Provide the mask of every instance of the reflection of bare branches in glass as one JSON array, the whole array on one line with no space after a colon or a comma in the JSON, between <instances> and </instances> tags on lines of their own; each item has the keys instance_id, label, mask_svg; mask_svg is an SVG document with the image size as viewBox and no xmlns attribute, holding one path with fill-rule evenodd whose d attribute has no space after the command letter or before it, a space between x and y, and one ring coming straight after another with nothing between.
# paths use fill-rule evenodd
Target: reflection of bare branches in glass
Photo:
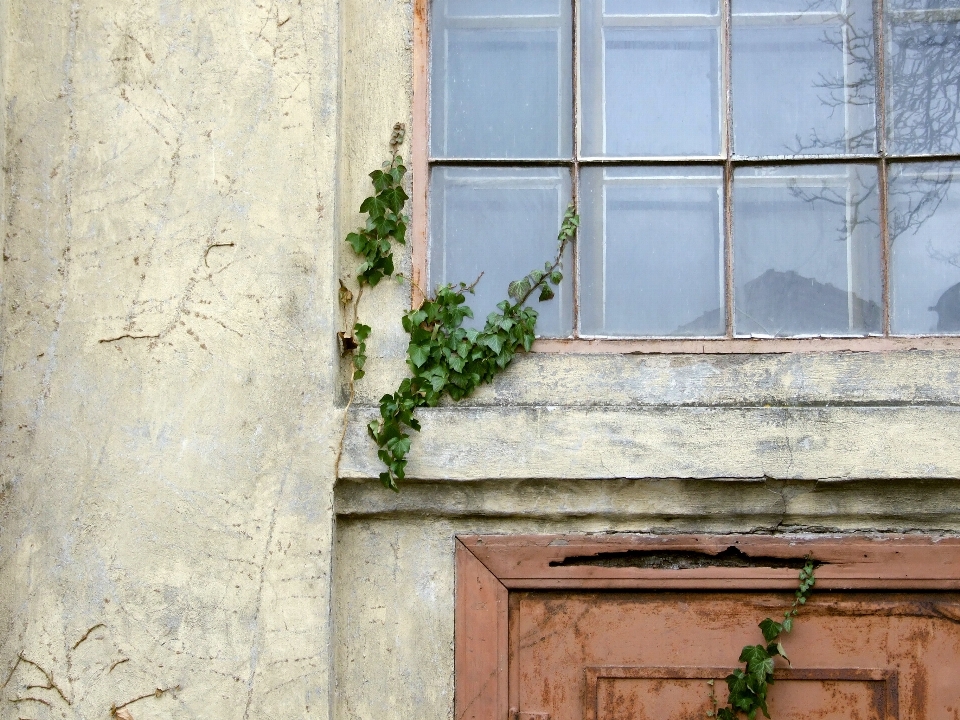
<instances>
[{"instance_id":1,"label":"reflection of bare branches in glass","mask_svg":"<svg viewBox=\"0 0 960 720\"><path fill-rule=\"evenodd\" d=\"M837 112L844 113L845 119L856 113L865 121L860 123L845 122L843 134L834 138L824 137L818 129L812 128L806 141L797 134L795 147L787 149L794 154L822 154L823 150L837 154L873 152L876 145L875 107L876 101L876 83L875 44L869 4L861 3L862 7L836 15L840 25L824 30L821 42L839 52L845 64L845 71L835 78L820 72L815 86L822 91L820 103L831 110L830 117ZM836 0L809 0L803 13L835 11Z\"/></svg>"},{"instance_id":2,"label":"reflection of bare branches in glass","mask_svg":"<svg viewBox=\"0 0 960 720\"><path fill-rule=\"evenodd\" d=\"M858 154L872 156L878 152L877 114L885 113L889 180L887 186L887 239L891 244L906 233L917 234L947 199L953 179L960 176L960 165L937 161L937 155L960 153L960 0L890 0L884 3L885 73L878 66L871 1L844 0L841 11L837 0L806 0L802 13L818 13L826 24L820 39L840 61L837 72L821 72L814 81L819 101L827 110L805 136L798 134L788 153L797 156ZM824 172L833 176L818 184L800 172L788 187L794 199L822 207L818 214L836 217L835 237L866 259L861 268L851 256L850 278L861 272L860 287L837 288L814 278L804 278L788 268L772 268L736 287L736 332L776 334L782 317L797 316L798 310L789 311L790 302L814 317L820 305L842 311L845 296L850 332L881 332L879 260L867 256L879 250L881 181L876 162L838 164ZM960 332L960 282L944 291L932 310L939 314L938 332ZM933 260L960 269L960 242L928 242L924 253ZM897 156L929 155L932 162L905 161L897 162ZM877 108L877 83L882 81L886 108ZM751 306L773 313L768 317L747 317ZM822 117L835 118L839 112L844 118L841 128ZM821 317L820 332L836 330Z\"/></svg>"},{"instance_id":3,"label":"reflection of bare branches in glass","mask_svg":"<svg viewBox=\"0 0 960 720\"><path fill-rule=\"evenodd\" d=\"M956 7L956 0L899 0L897 9L887 9L887 66L885 74L887 104L889 108L887 130L892 151L897 154L930 154L956 152L960 147L960 19L958 10L946 11L947 6ZM841 35L825 31L821 41L844 53L848 76L842 83L821 74L818 85L822 91L821 102L832 109L848 112L850 108L873 106L876 76L875 47L872 24L850 12L841 16L843 30ZM889 242L910 230L914 232L933 215L947 193L952 179L948 173L937 179L898 183L896 189L891 188L890 206L899 208L890 218ZM840 153L872 150L874 134L872 128L842 138L824 138L814 130L806 142L797 137L796 153L807 153L820 149ZM822 11L829 0L809 0L807 12ZM831 202L836 199L823 195L818 198Z\"/></svg>"},{"instance_id":4,"label":"reflection of bare branches in glass","mask_svg":"<svg viewBox=\"0 0 960 720\"><path fill-rule=\"evenodd\" d=\"M922 225L934 215L949 191L953 174L939 165L932 165L926 173L902 172L892 174L889 192L889 203L891 210L888 225L888 231L891 243L909 230L916 234ZM954 261L960 262L960 250Z\"/></svg>"},{"instance_id":5,"label":"reflection of bare branches in glass","mask_svg":"<svg viewBox=\"0 0 960 720\"><path fill-rule=\"evenodd\" d=\"M896 0L886 11L886 64L884 76L887 118L886 131L889 155L933 155L960 151L960 9L956 0ZM821 41L843 54L847 73L843 81L821 74L819 78L820 101L834 112L855 113L857 108L872 107L877 70L873 29L851 13L841 16L843 31L825 30ZM942 164L908 165L890 164L888 191L888 240L891 244L906 233L917 234L923 225L934 216L949 193L956 171ZM846 196L832 188L810 189L791 188L795 198L847 207L847 217L837 229L839 240L848 240L857 226L876 223L876 215L863 212L864 201L878 190L879 179L869 187ZM837 153L873 151L874 134L845 123L845 137L830 138L814 131L805 142L798 136L794 152L806 154L820 152ZM938 332L960 331L960 284L945 291L931 310L939 313ZM960 245L947 251L928 240L925 251L931 259L960 269ZM808 11L822 11L825 0L809 0ZM866 207L876 209L875 201Z\"/></svg>"},{"instance_id":6,"label":"reflection of bare branches in glass","mask_svg":"<svg viewBox=\"0 0 960 720\"><path fill-rule=\"evenodd\" d=\"M886 10L887 43L887 65L884 76L888 115L887 133L894 154L934 154L960 151L960 11L955 0L898 0L896 8ZM841 28L832 27L824 31L821 42L840 53L845 63L845 72L835 77L820 73L816 86L821 90L820 102L834 112L856 113L858 108L865 108L872 112L875 104L877 71L873 25L867 6L837 15ZM797 154L808 154L819 150L842 154L850 152L871 152L874 148L876 129L872 126L857 130L847 124L843 137L825 137L814 128L806 140L798 136L791 151ZM804 13L829 11L835 6L835 0L808 0Z\"/></svg>"},{"instance_id":7,"label":"reflection of bare branches in glass","mask_svg":"<svg viewBox=\"0 0 960 720\"><path fill-rule=\"evenodd\" d=\"M939 164L923 166L911 164L891 178L891 196L890 233L891 239L909 231L916 235L923 223L934 215L946 197L952 180L959 168L956 164ZM938 313L937 332L960 332L960 283L948 288L939 298L936 304L927 309ZM932 239L928 239L925 246L926 253L932 260L960 269L960 243L954 243L953 252L945 252L942 248L935 246Z\"/></svg>"},{"instance_id":8,"label":"reflection of bare branches in glass","mask_svg":"<svg viewBox=\"0 0 960 720\"><path fill-rule=\"evenodd\" d=\"M809 180L794 178L789 181L788 190L794 198L815 206L825 204L841 210L829 213L839 218L835 231L837 240L860 249L857 255L873 256L879 249L879 179L874 167L862 165L847 166L829 166L835 176L821 180L821 187L809 187ZM865 332L878 332L882 330L879 277L870 282L872 274L879 270L879 259L875 268L869 260L862 265L851 257L847 260L853 266L848 270L860 278L860 282L845 289L849 295L845 304L849 330L859 330ZM830 286L824 286L822 302L839 302L836 293L825 292ZM826 208L821 208L818 212L823 213Z\"/></svg>"},{"instance_id":9,"label":"reflection of bare branches in glass","mask_svg":"<svg viewBox=\"0 0 960 720\"><path fill-rule=\"evenodd\" d=\"M948 3L925 0L900 0L901 9L889 10L888 75L889 137L894 152L906 154L930 154L956 152L960 147L960 21L960 10L953 1L953 11L944 8Z\"/></svg>"},{"instance_id":10,"label":"reflection of bare branches in glass","mask_svg":"<svg viewBox=\"0 0 960 720\"><path fill-rule=\"evenodd\" d=\"M838 240L845 242L856 231L861 231L865 226L873 225L879 227L878 218L878 196L877 191L879 182L875 172L869 173L870 181L866 182L865 174L855 170L853 175L848 176L841 190L825 181L820 188L801 187L796 178L790 183L789 190L792 196L802 201L812 203L822 202L827 204L844 208L847 212L837 229Z\"/></svg>"}]
</instances>

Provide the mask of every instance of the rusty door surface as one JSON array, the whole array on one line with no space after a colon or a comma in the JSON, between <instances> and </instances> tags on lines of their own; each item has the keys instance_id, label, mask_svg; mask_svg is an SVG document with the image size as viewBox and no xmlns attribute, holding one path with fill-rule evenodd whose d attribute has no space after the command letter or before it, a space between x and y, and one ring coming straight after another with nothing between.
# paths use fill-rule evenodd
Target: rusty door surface
<instances>
[{"instance_id":1,"label":"rusty door surface","mask_svg":"<svg viewBox=\"0 0 960 720\"><path fill-rule=\"evenodd\" d=\"M510 672L516 680L511 696L522 717L562 720L703 720L711 707L709 679L714 679L717 699L726 700L725 676L736 666L741 646L763 642L757 623L767 616L779 619L792 598L786 593L672 592L532 592L510 593ZM782 637L793 667L781 664L768 704L774 720L957 720L960 716L960 600L947 594L820 593L805 606L793 632Z\"/></svg>"}]
</instances>

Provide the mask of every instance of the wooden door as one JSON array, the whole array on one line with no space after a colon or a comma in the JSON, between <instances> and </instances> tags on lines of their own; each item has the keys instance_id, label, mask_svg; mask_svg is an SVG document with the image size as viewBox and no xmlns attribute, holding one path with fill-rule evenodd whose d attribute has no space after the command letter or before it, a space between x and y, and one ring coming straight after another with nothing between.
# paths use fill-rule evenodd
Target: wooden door
<instances>
[{"instance_id":1,"label":"wooden door","mask_svg":"<svg viewBox=\"0 0 960 720\"><path fill-rule=\"evenodd\" d=\"M468 537L458 542L456 719L480 720L700 720L711 708L711 686L721 703L727 698L724 678L736 665L741 647L764 641L757 625L764 617L780 618L792 599L798 566L809 553L817 559L818 588L797 619L795 630L782 638L793 665L778 664L769 704L773 720L960 720L960 544L957 540L910 537L885 538L735 537L606 535L597 537Z\"/></svg>"}]
</instances>

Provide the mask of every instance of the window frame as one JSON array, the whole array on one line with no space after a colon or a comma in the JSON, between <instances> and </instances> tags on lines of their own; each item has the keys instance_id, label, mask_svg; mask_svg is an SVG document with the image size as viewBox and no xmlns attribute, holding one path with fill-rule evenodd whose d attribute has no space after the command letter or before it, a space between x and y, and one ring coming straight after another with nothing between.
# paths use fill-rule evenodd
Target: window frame
<instances>
[{"instance_id":1,"label":"window frame","mask_svg":"<svg viewBox=\"0 0 960 720\"><path fill-rule=\"evenodd\" d=\"M578 0L563 0L572 3L573 155L571 160L462 160L430 157L430 3L434 0L413 0L413 92L411 154L412 186L412 231L411 306L416 307L423 303L429 258L429 185L433 166L513 167L538 166L570 167L574 195L579 199L578 183L581 165L604 167L631 165L646 166L689 164L724 168L723 197L724 304L726 312L726 336L711 338L654 338L578 337L579 291L577 250L574 246L574 268L567 276L573 287L574 317L573 338L540 338L533 344L533 352L640 354L718 354L863 351L882 352L917 350L960 350L960 335L893 335L890 326L890 303L888 211L888 164L923 161L960 162L960 154L893 155L887 151L885 65L885 34L883 10L885 0L872 0L874 41L879 62L876 113L877 152L868 154L829 155L759 158L731 154L733 126L730 101L725 102L723 158L680 158L674 159L590 158L583 164L580 149ZM779 167L845 163L876 166L879 180L879 220L881 228L883 334L870 336L736 337L733 333L733 262L733 169L740 167ZM732 62L731 30L732 20L728 0L719 0L722 52L721 82L725 95L729 93Z\"/></svg>"}]
</instances>

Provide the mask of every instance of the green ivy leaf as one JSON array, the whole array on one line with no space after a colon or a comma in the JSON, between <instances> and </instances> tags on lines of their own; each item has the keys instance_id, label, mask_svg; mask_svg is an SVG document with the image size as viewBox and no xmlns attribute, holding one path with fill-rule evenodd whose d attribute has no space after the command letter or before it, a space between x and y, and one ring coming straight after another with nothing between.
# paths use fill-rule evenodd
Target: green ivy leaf
<instances>
[{"instance_id":1,"label":"green ivy leaf","mask_svg":"<svg viewBox=\"0 0 960 720\"><path fill-rule=\"evenodd\" d=\"M362 213L368 213L372 218L380 218L388 208L387 204L378 196L372 196L365 199L362 203L359 210Z\"/></svg>"},{"instance_id":2,"label":"green ivy leaf","mask_svg":"<svg viewBox=\"0 0 960 720\"><path fill-rule=\"evenodd\" d=\"M362 254L365 243L365 238L358 233L351 233L347 235L346 240L351 246L357 254Z\"/></svg>"},{"instance_id":3,"label":"green ivy leaf","mask_svg":"<svg viewBox=\"0 0 960 720\"><path fill-rule=\"evenodd\" d=\"M393 181L393 178L385 173L381 170L375 170L369 174L372 180L375 190L379 193L391 185Z\"/></svg>"},{"instance_id":4,"label":"green ivy leaf","mask_svg":"<svg viewBox=\"0 0 960 720\"><path fill-rule=\"evenodd\" d=\"M497 334L491 334L483 338L482 342L496 354L501 352L503 345L502 339Z\"/></svg>"},{"instance_id":5,"label":"green ivy leaf","mask_svg":"<svg viewBox=\"0 0 960 720\"><path fill-rule=\"evenodd\" d=\"M415 345L411 344L408 349L408 352L410 360L415 367L420 367L429 360L430 352L429 347L421 345Z\"/></svg>"},{"instance_id":6,"label":"green ivy leaf","mask_svg":"<svg viewBox=\"0 0 960 720\"><path fill-rule=\"evenodd\" d=\"M783 629L783 626L769 618L765 618L759 625L764 638L769 643L779 636Z\"/></svg>"},{"instance_id":7,"label":"green ivy leaf","mask_svg":"<svg viewBox=\"0 0 960 720\"><path fill-rule=\"evenodd\" d=\"M387 442L387 449L396 457L404 457L409 451L411 444L409 437L405 436L401 436L399 437L393 438Z\"/></svg>"},{"instance_id":8,"label":"green ivy leaf","mask_svg":"<svg viewBox=\"0 0 960 720\"><path fill-rule=\"evenodd\" d=\"M748 672L750 672L749 668L766 662L770 657L765 648L762 645L744 646L739 658L740 662L746 662L748 667Z\"/></svg>"}]
</instances>

